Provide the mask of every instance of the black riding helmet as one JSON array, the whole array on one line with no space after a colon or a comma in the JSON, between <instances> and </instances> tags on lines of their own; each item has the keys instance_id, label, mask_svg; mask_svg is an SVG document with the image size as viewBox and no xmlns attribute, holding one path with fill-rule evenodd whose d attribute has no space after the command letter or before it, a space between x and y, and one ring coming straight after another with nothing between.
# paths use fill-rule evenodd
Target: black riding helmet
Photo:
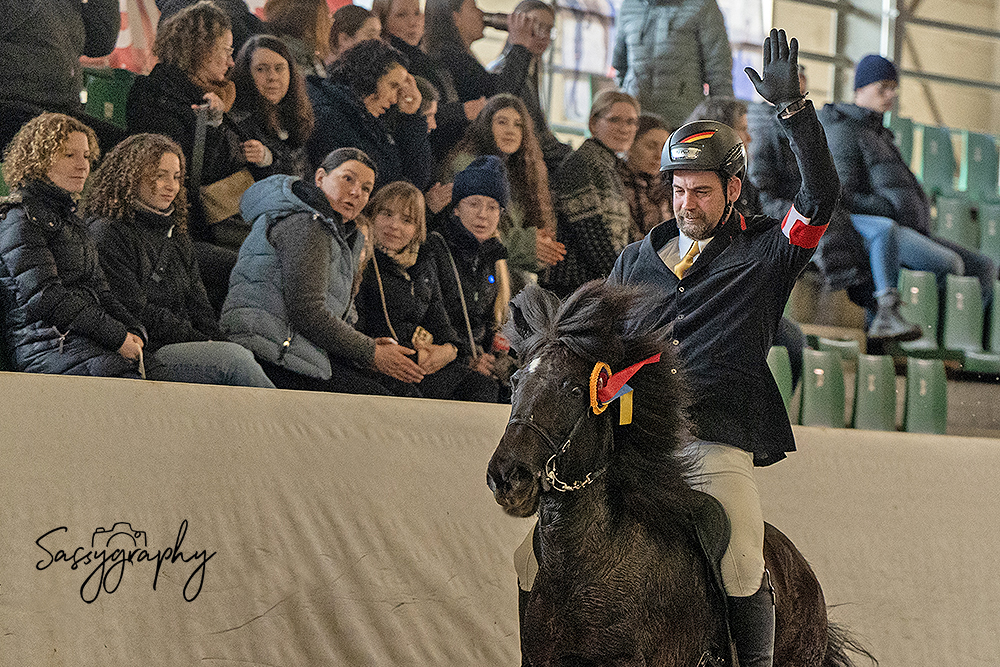
<instances>
[{"instance_id":1,"label":"black riding helmet","mask_svg":"<svg viewBox=\"0 0 1000 667\"><path fill-rule=\"evenodd\" d=\"M742 180L745 175L747 163L746 150L736 132L728 126L716 121L702 120L685 124L670 135L662 153L660 171L671 173L676 170L711 171L719 173L725 183L729 177L736 176Z\"/></svg>"}]
</instances>

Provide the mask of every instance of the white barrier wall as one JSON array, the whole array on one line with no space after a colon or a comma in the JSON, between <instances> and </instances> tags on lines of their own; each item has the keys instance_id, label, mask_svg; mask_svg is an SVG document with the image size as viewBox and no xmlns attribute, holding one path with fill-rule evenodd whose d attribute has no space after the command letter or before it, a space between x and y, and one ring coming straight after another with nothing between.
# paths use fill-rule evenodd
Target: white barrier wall
<instances>
[{"instance_id":1,"label":"white barrier wall","mask_svg":"<svg viewBox=\"0 0 1000 667\"><path fill-rule=\"evenodd\" d=\"M5 409L0 432L0 665L456 665L519 665L515 581L510 558L531 524L502 514L485 485L485 467L508 418L509 407L414 400L0 373ZM796 540L821 577L836 620L848 623L876 652L883 666L993 664L1000 647L995 629L1000 587L989 573L997 569L996 491L1000 474L1000 441L799 428L800 453L760 474L766 516ZM115 546L133 552L132 564L110 559Z\"/></svg>"}]
</instances>

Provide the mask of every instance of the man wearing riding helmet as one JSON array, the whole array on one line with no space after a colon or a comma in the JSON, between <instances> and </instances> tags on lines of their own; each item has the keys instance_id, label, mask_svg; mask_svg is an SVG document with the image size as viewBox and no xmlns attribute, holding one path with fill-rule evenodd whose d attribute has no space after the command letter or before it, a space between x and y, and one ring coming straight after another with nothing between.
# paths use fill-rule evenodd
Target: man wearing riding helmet
<instances>
[{"instance_id":1,"label":"man wearing riding helmet","mask_svg":"<svg viewBox=\"0 0 1000 667\"><path fill-rule=\"evenodd\" d=\"M741 667L769 667L773 662L774 614L772 591L764 569L762 512L752 467L774 464L795 448L787 412L765 358L795 280L810 259L837 202L840 189L836 170L813 106L798 89L797 40L788 43L784 31L772 30L764 45L763 80L751 67L745 70L761 96L775 106L779 122L790 139L803 178L801 187L783 222L762 215L746 218L734 209L746 171L746 149L733 129L711 120L685 124L670 136L661 158L661 172L671 185L676 225L665 222L622 252L608 281L625 284L651 284L663 290L664 307L653 315L679 358L691 390L690 415L694 440L688 447L698 466L693 483L722 502L733 524L729 546L722 562L723 581L729 600L732 633Z\"/></svg>"}]
</instances>

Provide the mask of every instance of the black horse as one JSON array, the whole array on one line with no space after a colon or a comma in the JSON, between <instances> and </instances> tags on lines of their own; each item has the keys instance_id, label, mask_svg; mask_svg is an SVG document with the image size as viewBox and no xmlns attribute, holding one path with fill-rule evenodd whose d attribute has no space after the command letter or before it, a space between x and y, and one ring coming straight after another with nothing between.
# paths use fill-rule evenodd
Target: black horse
<instances>
[{"instance_id":1,"label":"black horse","mask_svg":"<svg viewBox=\"0 0 1000 667\"><path fill-rule=\"evenodd\" d=\"M512 418L488 466L487 481L505 512L520 517L540 515L534 544L540 570L521 610L522 658L533 667L652 666L698 667L736 664L726 625L724 594L706 556L707 544L696 517L706 514L706 497L689 487L689 463L681 454L686 434L684 387L674 356L642 320L657 308L655 294L595 282L585 285L561 305L555 296L537 287L524 290L513 302L508 335L524 366L513 376ZM775 666L842 667L852 665L844 649L864 651L828 622L822 591L808 563L784 535L769 525L765 527L765 559L776 594ZM628 382L633 390L631 423L623 425L621 402L590 395L602 383L599 361L618 371L659 354L659 361L642 366Z\"/></svg>"}]
</instances>

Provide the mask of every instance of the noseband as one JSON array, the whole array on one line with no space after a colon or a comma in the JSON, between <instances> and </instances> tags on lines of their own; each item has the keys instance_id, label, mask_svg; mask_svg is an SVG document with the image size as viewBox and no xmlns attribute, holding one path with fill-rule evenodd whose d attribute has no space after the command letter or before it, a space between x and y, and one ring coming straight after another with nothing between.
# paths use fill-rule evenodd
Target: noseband
<instances>
[{"instance_id":1,"label":"noseband","mask_svg":"<svg viewBox=\"0 0 1000 667\"><path fill-rule=\"evenodd\" d=\"M570 483L566 483L559 479L556 470L556 459L568 451L571 443L578 430L591 412L588 408L581 414L561 445L557 445L556 441L548 431L534 421L534 415L530 414L526 417L513 416L508 423L508 427L515 425L523 425L538 435L548 446L553 453L546 462L544 475L542 479L543 487L547 482L551 489L561 492L570 492L580 490L593 482L607 470L607 465L596 471L587 473L583 479Z\"/></svg>"}]
</instances>

